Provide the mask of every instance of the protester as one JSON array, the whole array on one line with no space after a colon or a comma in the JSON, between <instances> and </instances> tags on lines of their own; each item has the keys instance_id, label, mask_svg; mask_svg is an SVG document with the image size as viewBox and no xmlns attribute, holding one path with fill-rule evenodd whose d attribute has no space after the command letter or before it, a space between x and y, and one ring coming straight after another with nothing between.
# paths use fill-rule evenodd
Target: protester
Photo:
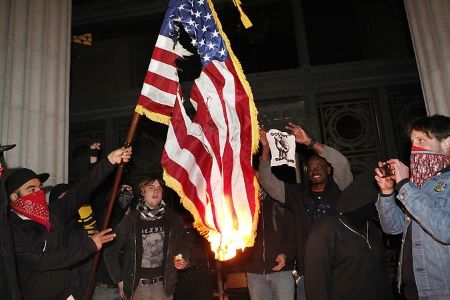
<instances>
[{"instance_id":1,"label":"protester","mask_svg":"<svg viewBox=\"0 0 450 300\"><path fill-rule=\"evenodd\" d=\"M373 221L376 216L375 203L377 199L377 192L376 185L371 174L365 173L356 178L341 194L335 206L336 212L322 217L312 228L308 238L305 255L305 281L306 299L311 300L345 299L360 300L388 300L393 298L384 267L384 250L381 232Z\"/></svg>"},{"instance_id":2,"label":"protester","mask_svg":"<svg viewBox=\"0 0 450 300\"><path fill-rule=\"evenodd\" d=\"M84 290L88 281L88 276L91 265L91 258L90 256L70 266L70 291L75 299L82 299ZM73 242L77 243L85 237L88 233L79 221L79 214L80 208L78 212L72 219L67 221L64 228L63 241L66 247L72 247L69 243ZM49 196L49 206L52 206L54 201L63 201L65 195L70 189L72 185L61 183L54 186L51 190ZM79 190L73 190L72 193L84 193ZM97 233L96 229L95 232L90 234L91 235Z\"/></svg>"},{"instance_id":3,"label":"protester","mask_svg":"<svg viewBox=\"0 0 450 300\"><path fill-rule=\"evenodd\" d=\"M296 259L297 269L301 276L304 272L304 250L308 233L312 225L317 221L319 217L325 214L334 208L334 203L338 198L341 190L345 188L352 182L353 178L348 160L338 151L311 138L300 126L290 123L286 128L295 136L295 140L298 144L302 144L316 153L310 157L307 163L309 183L294 184L284 183L272 174L269 162L270 151L265 132L260 130L260 140L262 145L261 160L259 168L259 181L262 187L270 196L276 200L286 204L294 213L297 249ZM301 277L297 290L297 299L304 299L304 295L303 282Z\"/></svg>"},{"instance_id":4,"label":"protester","mask_svg":"<svg viewBox=\"0 0 450 300\"><path fill-rule=\"evenodd\" d=\"M245 249L244 253L246 265L248 287L251 300L261 300L268 299L275 300L294 299L295 291L295 283L292 273L294 266L296 250L295 237L295 227L293 229L294 217L291 211L278 201L274 200L264 192L262 192L260 212L255 242L253 247Z\"/></svg>"},{"instance_id":5,"label":"protester","mask_svg":"<svg viewBox=\"0 0 450 300\"><path fill-rule=\"evenodd\" d=\"M398 287L406 299L450 299L450 160L450 118L442 115L433 115L418 119L408 124L408 131L412 144L410 164L410 169L397 159L391 159L386 162L379 162L375 177L380 189L377 205L381 224L384 231L389 234L403 234L401 254L398 271ZM387 175L385 165L392 171L393 175Z\"/></svg>"},{"instance_id":6,"label":"protester","mask_svg":"<svg viewBox=\"0 0 450 300\"><path fill-rule=\"evenodd\" d=\"M20 286L23 299L68 299L73 298L70 291L69 267L82 260L102 248L103 244L111 241L115 236L109 228L90 237L76 235L72 236L66 229L67 222L75 217L83 202L88 201L90 194L95 188L113 169L115 164L129 161L131 154L131 148L125 149L121 148L112 152L94 169L83 178L77 185L62 196L61 201L55 201L48 206L41 185L48 179L49 174L45 173L37 175L34 171L24 168L17 170L8 177L6 183L7 194L10 200L9 204L11 208L10 219L15 249Z\"/></svg>"},{"instance_id":7,"label":"protester","mask_svg":"<svg viewBox=\"0 0 450 300\"><path fill-rule=\"evenodd\" d=\"M5 188L4 180L6 167L4 161L3 153L8 150L13 148L16 145L0 145L0 271L0 299L10 299L12 300L21 299L16 270L16 263L10 227L7 216L8 206L8 199Z\"/></svg>"},{"instance_id":8,"label":"protester","mask_svg":"<svg viewBox=\"0 0 450 300\"><path fill-rule=\"evenodd\" d=\"M197 230L193 228L193 224L194 220L191 214L186 210L182 216L182 218L184 223L186 235L189 247L189 263L186 269L178 271L178 276L174 298L176 300L209 300L213 299L213 283L210 265L211 253L210 246L207 240L199 234Z\"/></svg>"},{"instance_id":9,"label":"protester","mask_svg":"<svg viewBox=\"0 0 450 300\"><path fill-rule=\"evenodd\" d=\"M120 296L118 291L117 286L111 278L105 264L104 257L104 250L112 245L109 243L104 246L96 271L96 278L95 288L92 295L92 300L119 300ZM110 194L114 181L114 175L112 172L93 193L91 197L91 204L97 226L100 227L104 222L104 218L107 207ZM122 185L118 193L117 199L112 209L112 210L109 222L109 226L113 227L117 225L128 210L133 198L133 188L129 185ZM93 168L99 163L99 158L102 151L102 146L100 142L96 141L89 146L89 159L90 167Z\"/></svg>"},{"instance_id":10,"label":"protester","mask_svg":"<svg viewBox=\"0 0 450 300\"><path fill-rule=\"evenodd\" d=\"M108 244L104 246L96 272L96 285L92 296L92 300L120 300L120 295L117 286L109 274L104 257L104 251L112 244ZM128 185L122 185L121 189L119 190L116 203L113 208L109 224L112 227L116 226L121 220L124 215L130 210L131 201L134 197L132 188ZM104 215L109 197L109 193L99 194L93 198L93 203L96 217L98 220L99 224L103 224L104 219Z\"/></svg>"},{"instance_id":11,"label":"protester","mask_svg":"<svg viewBox=\"0 0 450 300\"><path fill-rule=\"evenodd\" d=\"M168 208L163 200L164 181L160 178L150 177L141 181L139 185L140 197L136 209L131 209L114 229L117 237L113 244L104 251L104 258L111 277L117 285L122 299L173 299L177 278L177 270L185 269L188 264L188 245L186 239L184 227L180 217L172 209ZM119 255L123 250L123 265L119 265Z\"/></svg>"}]
</instances>

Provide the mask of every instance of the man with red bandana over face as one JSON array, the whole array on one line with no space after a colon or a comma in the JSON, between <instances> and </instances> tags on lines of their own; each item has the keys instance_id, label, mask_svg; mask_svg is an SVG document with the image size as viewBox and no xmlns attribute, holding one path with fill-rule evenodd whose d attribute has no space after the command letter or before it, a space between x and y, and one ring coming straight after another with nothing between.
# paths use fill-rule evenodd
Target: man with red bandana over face
<instances>
[{"instance_id":1,"label":"man with red bandana over face","mask_svg":"<svg viewBox=\"0 0 450 300\"><path fill-rule=\"evenodd\" d=\"M428 117L423 117L410 123L407 130L412 142L410 169L397 159L391 159L387 161L394 174L386 176L382 161L376 171L376 179L380 189L378 200L376 205L380 216L380 220L383 230L389 234L403 234L402 247L398 271L398 287L406 299L450 299L450 152L450 118L442 115L435 115Z\"/></svg>"},{"instance_id":2,"label":"man with red bandana over face","mask_svg":"<svg viewBox=\"0 0 450 300\"><path fill-rule=\"evenodd\" d=\"M260 130L260 139L262 146L261 160L259 168L259 181L262 188L274 199L286 204L294 212L297 247L297 252L296 259L298 272L302 275L304 272L304 254L307 237L312 226L321 216L334 209L335 201L339 198L340 192L348 186L353 181L353 177L348 160L340 152L333 148L318 142L309 136L300 126L290 123L286 127L295 137L296 143L305 145L315 153L309 157L307 164L309 186L303 183L299 184L291 184L282 182L272 174L269 161L270 151L265 131ZM301 280L297 290L298 299L305 299L304 291Z\"/></svg>"},{"instance_id":3,"label":"man with red bandana over face","mask_svg":"<svg viewBox=\"0 0 450 300\"><path fill-rule=\"evenodd\" d=\"M48 173L38 174L29 169L22 168L9 175L6 181L6 188L11 210L9 216L15 250L20 289L24 300L30 299L55 300L73 299L70 290L69 267L101 249L103 244L111 241L115 236L109 228L91 236L70 235L71 243L64 243L70 233L65 230L68 221L76 215L80 206L89 199L91 193L113 169L115 164L129 161L131 154L131 148L125 149L121 148L112 152L90 172L72 189L65 194L63 201L55 201L48 206L41 186L49 177Z\"/></svg>"}]
</instances>

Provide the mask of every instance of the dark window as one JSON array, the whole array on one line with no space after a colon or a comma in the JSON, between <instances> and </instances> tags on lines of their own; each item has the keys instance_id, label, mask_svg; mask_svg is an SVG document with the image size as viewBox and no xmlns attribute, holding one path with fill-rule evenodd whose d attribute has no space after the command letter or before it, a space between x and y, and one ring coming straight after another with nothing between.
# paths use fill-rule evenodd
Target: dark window
<instances>
[{"instance_id":1,"label":"dark window","mask_svg":"<svg viewBox=\"0 0 450 300\"><path fill-rule=\"evenodd\" d=\"M332 64L373 59L385 59L407 57L412 57L413 53L407 21L402 1L398 0L343 0L339 1L319 0L302 0L306 32L311 64L316 65Z\"/></svg>"},{"instance_id":2,"label":"dark window","mask_svg":"<svg viewBox=\"0 0 450 300\"><path fill-rule=\"evenodd\" d=\"M245 73L252 73L297 68L298 62L293 21L290 8L291 6L290 1L281 1L259 4L252 6L243 6L245 12L254 25L248 29L244 29L237 9L233 6L231 1L224 3L221 7L217 6L216 9L224 30L231 43L231 48L240 61Z\"/></svg>"}]
</instances>

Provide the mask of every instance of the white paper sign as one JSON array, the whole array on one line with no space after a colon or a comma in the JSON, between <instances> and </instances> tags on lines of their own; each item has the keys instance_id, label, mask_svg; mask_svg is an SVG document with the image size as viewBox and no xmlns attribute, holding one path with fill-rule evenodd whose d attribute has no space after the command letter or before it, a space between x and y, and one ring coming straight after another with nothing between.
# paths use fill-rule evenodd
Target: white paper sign
<instances>
[{"instance_id":1,"label":"white paper sign","mask_svg":"<svg viewBox=\"0 0 450 300\"><path fill-rule=\"evenodd\" d=\"M274 129L270 129L266 134L270 149L271 153L271 166L279 166L285 164L295 168L295 150L296 144L294 136L286 132L284 132Z\"/></svg>"}]
</instances>

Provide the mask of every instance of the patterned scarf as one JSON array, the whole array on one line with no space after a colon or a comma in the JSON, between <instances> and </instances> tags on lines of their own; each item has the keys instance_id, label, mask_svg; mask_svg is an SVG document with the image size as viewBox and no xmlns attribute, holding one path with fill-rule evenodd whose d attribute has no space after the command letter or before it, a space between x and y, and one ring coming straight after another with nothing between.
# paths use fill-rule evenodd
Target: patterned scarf
<instances>
[{"instance_id":1,"label":"patterned scarf","mask_svg":"<svg viewBox=\"0 0 450 300\"><path fill-rule=\"evenodd\" d=\"M164 201L162 200L159 205L158 205L154 208L152 208L148 207L144 200L142 199L141 198L137 205L136 209L139 211L141 219L147 221L153 221L162 218L164 214L166 205Z\"/></svg>"},{"instance_id":2,"label":"patterned scarf","mask_svg":"<svg viewBox=\"0 0 450 300\"><path fill-rule=\"evenodd\" d=\"M410 163L410 175L411 173L410 181L417 185L420 189L424 185L427 180L433 176L439 171L446 167L450 164L450 157L444 154L430 151L416 146L412 146L411 150Z\"/></svg>"},{"instance_id":3,"label":"patterned scarf","mask_svg":"<svg viewBox=\"0 0 450 300\"><path fill-rule=\"evenodd\" d=\"M49 209L46 201L44 192L40 190L31 194L22 197L16 200L11 202L11 207L14 212L31 220L38 223L44 225L49 232L51 227L49 216Z\"/></svg>"}]
</instances>

